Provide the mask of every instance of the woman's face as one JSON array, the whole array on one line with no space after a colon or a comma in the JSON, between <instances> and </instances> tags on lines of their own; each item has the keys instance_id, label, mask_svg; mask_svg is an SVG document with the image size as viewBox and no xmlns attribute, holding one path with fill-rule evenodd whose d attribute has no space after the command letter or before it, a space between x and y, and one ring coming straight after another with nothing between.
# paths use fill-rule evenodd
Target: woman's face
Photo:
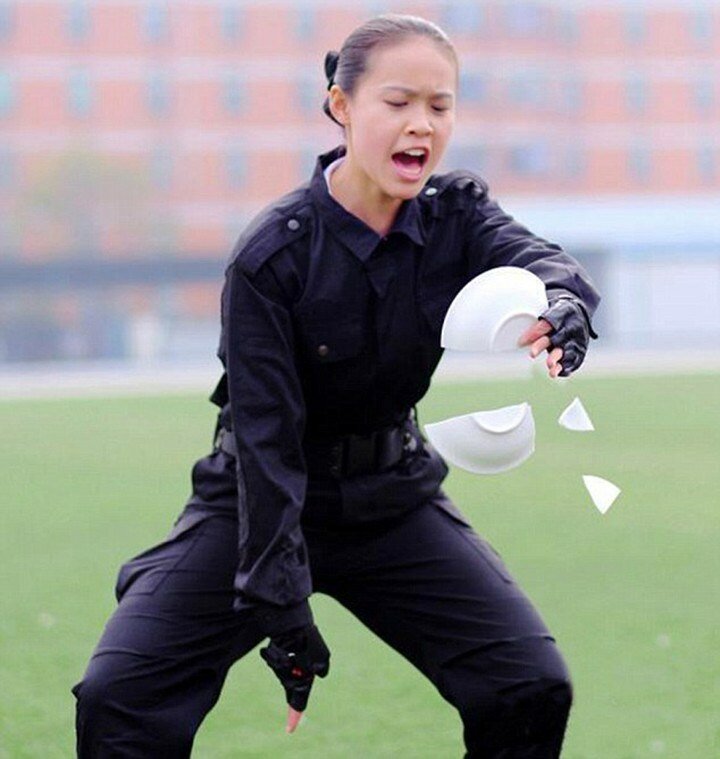
<instances>
[{"instance_id":1,"label":"woman's face","mask_svg":"<svg viewBox=\"0 0 720 759\"><path fill-rule=\"evenodd\" d=\"M443 155L454 126L457 73L456 65L450 54L434 41L423 36L415 36L396 44L372 51L365 73L350 98L341 92L331 94L331 102L337 107L333 110L345 126L348 162L353 178L365 190L378 191L387 198L408 199L417 195Z\"/></svg>"}]
</instances>

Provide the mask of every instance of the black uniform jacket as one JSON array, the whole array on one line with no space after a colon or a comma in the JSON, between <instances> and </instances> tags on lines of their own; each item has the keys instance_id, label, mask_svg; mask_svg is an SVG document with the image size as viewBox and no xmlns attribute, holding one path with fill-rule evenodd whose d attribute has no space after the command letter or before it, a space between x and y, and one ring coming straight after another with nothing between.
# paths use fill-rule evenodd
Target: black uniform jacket
<instances>
[{"instance_id":1,"label":"black uniform jacket","mask_svg":"<svg viewBox=\"0 0 720 759\"><path fill-rule=\"evenodd\" d=\"M340 148L320 157L311 180L264 210L240 237L228 265L222 301L222 331L219 355L226 371L212 400L223 407L223 426L232 429L237 449L240 560L236 577L239 605L300 606L313 590L300 522L308 480L304 447L313 440L372 431L401 421L428 390L430 378L442 354L439 338L443 319L454 296L471 278L492 267L510 265L529 269L544 281L549 295L572 292L591 316L600 300L582 267L556 245L534 235L501 210L481 178L463 170L431 177L417 198L404 202L388 235L381 237L329 195L323 169L344 152ZM396 501L419 502L435 492L448 470L438 456L420 446L417 453L390 472L344 479L341 484L344 500L377 510Z\"/></svg>"}]
</instances>

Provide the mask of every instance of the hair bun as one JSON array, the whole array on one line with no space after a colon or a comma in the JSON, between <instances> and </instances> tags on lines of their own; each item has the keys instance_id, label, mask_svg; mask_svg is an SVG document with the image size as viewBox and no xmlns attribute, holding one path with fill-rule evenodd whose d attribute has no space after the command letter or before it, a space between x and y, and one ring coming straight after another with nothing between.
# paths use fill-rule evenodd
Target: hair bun
<instances>
[{"instance_id":1,"label":"hair bun","mask_svg":"<svg viewBox=\"0 0 720 759\"><path fill-rule=\"evenodd\" d=\"M339 59L339 53L333 50L326 53L324 64L324 70L328 83L327 88L329 89L333 86Z\"/></svg>"}]
</instances>

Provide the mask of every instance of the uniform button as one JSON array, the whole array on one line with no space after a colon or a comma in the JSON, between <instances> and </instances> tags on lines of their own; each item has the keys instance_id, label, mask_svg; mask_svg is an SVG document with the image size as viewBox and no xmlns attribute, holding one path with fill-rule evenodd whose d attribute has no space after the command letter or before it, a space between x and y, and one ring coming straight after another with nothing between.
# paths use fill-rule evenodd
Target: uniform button
<instances>
[{"instance_id":1,"label":"uniform button","mask_svg":"<svg viewBox=\"0 0 720 759\"><path fill-rule=\"evenodd\" d=\"M438 190L434 187L429 187L425 190L425 194L428 196L432 196L436 194L437 194Z\"/></svg>"},{"instance_id":2,"label":"uniform button","mask_svg":"<svg viewBox=\"0 0 720 759\"><path fill-rule=\"evenodd\" d=\"M329 353L329 348L326 344L322 344L317 347L317 352L319 356L324 357L328 355Z\"/></svg>"},{"instance_id":3,"label":"uniform button","mask_svg":"<svg viewBox=\"0 0 720 759\"><path fill-rule=\"evenodd\" d=\"M292 231L297 231L300 227L300 222L296 219L292 218L294 219L290 219L287 223L287 227Z\"/></svg>"}]
</instances>

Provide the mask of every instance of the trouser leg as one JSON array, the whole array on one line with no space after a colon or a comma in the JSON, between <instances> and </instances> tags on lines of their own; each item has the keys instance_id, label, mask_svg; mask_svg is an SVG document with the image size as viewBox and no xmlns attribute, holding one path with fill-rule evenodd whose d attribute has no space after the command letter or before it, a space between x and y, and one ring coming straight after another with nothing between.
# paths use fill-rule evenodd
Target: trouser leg
<instances>
[{"instance_id":1,"label":"trouser leg","mask_svg":"<svg viewBox=\"0 0 720 759\"><path fill-rule=\"evenodd\" d=\"M233 611L233 578L237 563L237 523L228 517L214 517L204 520L125 564L121 571L118 583L120 603L107 625L81 682L73 690L77 699L77 756L94 759L115 757L153 759L179 759L190 755L193 739L203 718L216 702L230 665L261 641L261 635L246 617Z\"/></svg>"},{"instance_id":2,"label":"trouser leg","mask_svg":"<svg viewBox=\"0 0 720 759\"><path fill-rule=\"evenodd\" d=\"M571 702L571 688L567 668L548 629L493 549L456 516L431 502L384 530L359 532L338 545L335 552L327 551L335 566L334 582L326 589L365 624L419 668L460 712L468 759L552 759L559 756Z\"/></svg>"}]
</instances>

